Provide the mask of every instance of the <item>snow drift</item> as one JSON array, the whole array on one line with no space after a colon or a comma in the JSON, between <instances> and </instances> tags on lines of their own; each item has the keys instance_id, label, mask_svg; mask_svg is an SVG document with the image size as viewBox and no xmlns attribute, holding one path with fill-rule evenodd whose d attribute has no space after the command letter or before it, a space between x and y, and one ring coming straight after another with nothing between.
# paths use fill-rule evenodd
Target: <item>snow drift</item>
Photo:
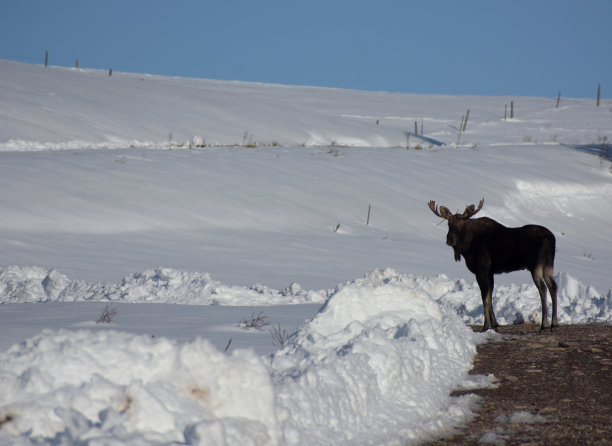
<instances>
[{"instance_id":1,"label":"snow drift","mask_svg":"<svg viewBox=\"0 0 612 446\"><path fill-rule=\"evenodd\" d=\"M0 394L0 418L4 420L0 440L9 441L17 435L34 441L142 444L184 442L191 444L393 444L439 434L471 416L472 397L450 398L452 389L489 385L487 378L467 376L477 343L485 339L467 327L452 309L437 302L417 281L410 283L377 285L347 284L339 287L326 301L317 315L293 334L287 345L268 360L241 349L226 356L201 338L187 344L112 331L48 330L0 354L0 374L3 384Z\"/></svg>"},{"instance_id":2,"label":"snow drift","mask_svg":"<svg viewBox=\"0 0 612 446\"><path fill-rule=\"evenodd\" d=\"M453 389L488 385L484 377L468 377L465 373L471 366L477 336L465 326L452 310L439 304L421 288L388 284L380 286L347 285L342 287L327 300L316 317L297 332L289 345L275 355L272 362L275 380L280 386L279 401L285 426L285 441L290 444L395 444L447 433L450 427L470 417L472 397L452 398L448 396Z\"/></svg>"}]
</instances>

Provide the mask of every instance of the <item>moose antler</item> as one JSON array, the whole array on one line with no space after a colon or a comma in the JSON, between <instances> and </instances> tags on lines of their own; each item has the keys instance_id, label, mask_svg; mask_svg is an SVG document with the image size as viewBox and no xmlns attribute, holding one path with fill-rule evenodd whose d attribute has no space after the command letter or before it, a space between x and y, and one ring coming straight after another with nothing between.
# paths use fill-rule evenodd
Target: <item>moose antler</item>
<instances>
[{"instance_id":1,"label":"moose antler","mask_svg":"<svg viewBox=\"0 0 612 446\"><path fill-rule=\"evenodd\" d=\"M440 207L436 206L435 201L431 200L428 204L433 213L441 218L448 220L453 215L447 207L441 206ZM473 204L466 206L465 212L461 215L457 214L453 216L464 219L467 219L471 217L481 210L483 206L484 202L484 197L479 203L478 208Z\"/></svg>"},{"instance_id":2,"label":"moose antler","mask_svg":"<svg viewBox=\"0 0 612 446\"><path fill-rule=\"evenodd\" d=\"M475 205L473 204L466 206L466 208L464 212L461 216L462 218L466 219L471 217L481 210L483 206L484 202L484 197L479 203L478 208L475 208Z\"/></svg>"},{"instance_id":3,"label":"moose antler","mask_svg":"<svg viewBox=\"0 0 612 446\"><path fill-rule=\"evenodd\" d=\"M452 217L452 213L446 207L442 206L441 206L438 211L438 208L435 203L435 201L431 200L428 204L429 208L431 209L433 213L441 218L446 219L448 220L451 215Z\"/></svg>"}]
</instances>

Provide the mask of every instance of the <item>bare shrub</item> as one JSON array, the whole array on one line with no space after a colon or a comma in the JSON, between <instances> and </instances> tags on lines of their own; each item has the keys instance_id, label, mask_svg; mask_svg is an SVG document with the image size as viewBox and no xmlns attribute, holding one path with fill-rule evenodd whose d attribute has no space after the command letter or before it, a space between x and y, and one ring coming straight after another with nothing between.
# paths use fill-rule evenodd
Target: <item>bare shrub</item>
<instances>
[{"instance_id":1,"label":"bare shrub","mask_svg":"<svg viewBox=\"0 0 612 446\"><path fill-rule=\"evenodd\" d=\"M256 141L255 143L252 133L251 135L248 131L245 131L243 135L242 147L247 148L253 148L257 147Z\"/></svg>"},{"instance_id":2,"label":"bare shrub","mask_svg":"<svg viewBox=\"0 0 612 446\"><path fill-rule=\"evenodd\" d=\"M108 304L107 304L101 314L99 318L96 322L98 324L111 324L113 321L114 316L117 314L117 310L115 306Z\"/></svg>"},{"instance_id":3,"label":"bare shrub","mask_svg":"<svg viewBox=\"0 0 612 446\"><path fill-rule=\"evenodd\" d=\"M266 326L270 324L267 320L267 316L263 315L263 312L259 312L256 316L253 312L250 318L246 318L241 321L236 325L239 327L247 330L253 328L258 330L262 330Z\"/></svg>"},{"instance_id":4,"label":"bare shrub","mask_svg":"<svg viewBox=\"0 0 612 446\"><path fill-rule=\"evenodd\" d=\"M278 326L273 326L270 332L272 339L273 345L278 348L283 348L285 345L289 336L289 335L286 329L282 328L280 324L276 325Z\"/></svg>"}]
</instances>

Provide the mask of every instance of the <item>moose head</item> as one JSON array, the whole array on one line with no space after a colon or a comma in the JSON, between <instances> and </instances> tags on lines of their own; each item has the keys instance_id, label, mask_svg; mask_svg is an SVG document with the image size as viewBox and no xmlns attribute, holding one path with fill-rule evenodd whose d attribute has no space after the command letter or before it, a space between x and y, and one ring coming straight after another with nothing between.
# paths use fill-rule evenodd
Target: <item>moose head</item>
<instances>
[{"instance_id":1,"label":"moose head","mask_svg":"<svg viewBox=\"0 0 612 446\"><path fill-rule=\"evenodd\" d=\"M434 214L448 221L449 230L447 234L446 244L454 249L454 257L456 261L460 261L460 256L463 251L470 246L472 238L471 231L467 230L466 225L466 221L481 210L485 199L481 199L477 208L472 204L466 206L465 211L461 214L453 214L447 207L443 206L437 207L434 201L427 203Z\"/></svg>"}]
</instances>

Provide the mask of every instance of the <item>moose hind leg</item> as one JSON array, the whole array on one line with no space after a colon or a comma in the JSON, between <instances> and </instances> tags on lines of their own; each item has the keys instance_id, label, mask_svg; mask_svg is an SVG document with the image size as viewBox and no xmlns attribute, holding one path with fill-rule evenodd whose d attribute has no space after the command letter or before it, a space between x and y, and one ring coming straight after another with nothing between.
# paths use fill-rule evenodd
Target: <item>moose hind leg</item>
<instances>
[{"instance_id":1,"label":"moose hind leg","mask_svg":"<svg viewBox=\"0 0 612 446\"><path fill-rule=\"evenodd\" d=\"M490 285L488 297L489 303L489 310L490 312L489 317L491 325L491 329L492 328L497 331L499 327L499 325L496 320L496 316L495 318L492 302L492 299L494 287L494 276L490 274L489 282L490 280Z\"/></svg>"},{"instance_id":2,"label":"moose hind leg","mask_svg":"<svg viewBox=\"0 0 612 446\"><path fill-rule=\"evenodd\" d=\"M532 277L540 296L541 302L542 312L542 316L541 327L540 331L542 331L548 327L547 314L546 289L546 285L543 276L542 267L536 267L532 272Z\"/></svg>"},{"instance_id":3,"label":"moose hind leg","mask_svg":"<svg viewBox=\"0 0 612 446\"><path fill-rule=\"evenodd\" d=\"M545 268L544 275L544 280L549 291L551 296L552 304L551 326L551 330L558 326L557 315L557 284L553 277L553 267L551 266Z\"/></svg>"}]
</instances>

